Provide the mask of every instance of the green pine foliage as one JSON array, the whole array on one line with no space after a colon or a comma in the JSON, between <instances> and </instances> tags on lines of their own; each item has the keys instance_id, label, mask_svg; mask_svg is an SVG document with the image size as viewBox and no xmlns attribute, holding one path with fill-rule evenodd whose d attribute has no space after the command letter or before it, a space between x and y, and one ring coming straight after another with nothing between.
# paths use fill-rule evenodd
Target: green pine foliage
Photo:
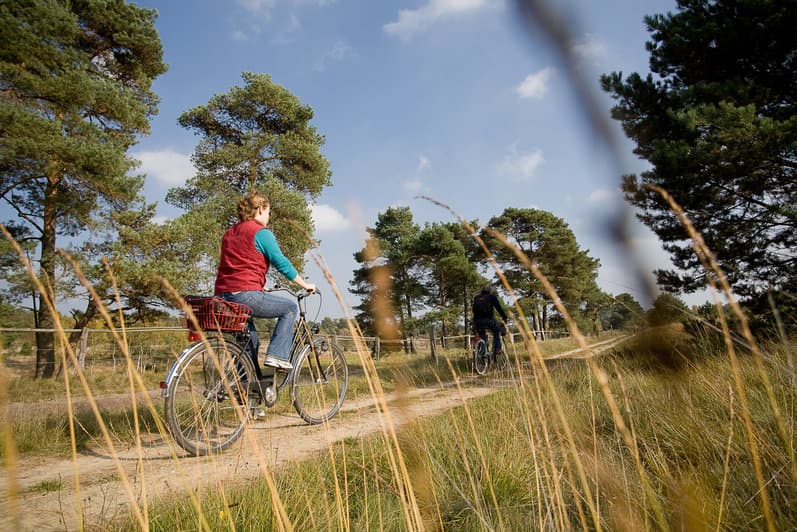
<instances>
[{"instance_id":1,"label":"green pine foliage","mask_svg":"<svg viewBox=\"0 0 797 532\"><path fill-rule=\"evenodd\" d=\"M125 3L88 0L61 2L38 0L9 0L0 5L0 83L3 87L0 103L0 131L4 140L0 146L0 189L4 201L15 210L15 224L23 226L40 242L38 264L41 277L54 300L56 283L57 241L105 225L110 213L123 210L138 200L143 180L132 172L136 165L126 152L139 135L149 132L149 117L157 111L158 98L151 89L152 81L166 70L160 39L154 27L156 12ZM37 338L44 376L52 376L54 369L52 334L40 333ZM41 313L40 327L51 328L54 320L49 312ZM40 296L39 308L47 308Z\"/></svg>"},{"instance_id":2,"label":"green pine foliage","mask_svg":"<svg viewBox=\"0 0 797 532\"><path fill-rule=\"evenodd\" d=\"M626 198L639 209L638 217L662 239L676 269L657 272L660 285L675 291L693 291L705 286L709 277L691 248L687 233L670 208L649 185L661 187L674 197L699 231L738 295L751 299L760 310L766 310L767 292L791 294L780 300L794 299L797 237L797 165L797 93L794 82L797 77L793 31L797 24L797 10L792 2L705 0L678 0L676 11L644 18L652 39L647 42L651 73L646 76L614 72L601 77L602 86L617 102L611 113L636 145L635 153L650 163L651 170L623 177ZM791 312L793 305L776 307Z\"/></svg>"},{"instance_id":3,"label":"green pine foliage","mask_svg":"<svg viewBox=\"0 0 797 532\"><path fill-rule=\"evenodd\" d=\"M550 296L536 277L511 249L492 236L491 231L499 233L520 250L530 263L535 264L551 283L570 314L586 332L593 329L588 324L595 317L583 312L591 302L597 308L604 298L596 283L599 261L589 256L588 251L581 249L572 231L564 220L546 211L528 208L507 208L501 215L491 218L481 235L490 248L513 290L519 295L527 315L534 320L534 330L548 329L550 317L556 313Z\"/></svg>"},{"instance_id":4,"label":"green pine foliage","mask_svg":"<svg viewBox=\"0 0 797 532\"><path fill-rule=\"evenodd\" d=\"M179 119L181 125L200 137L192 159L198 174L187 181L186 186L170 189L165 201L188 212L183 218L187 228L196 220L201 224L194 233L187 236L186 243L214 266L218 258L218 243L224 231L237 220L236 211L237 199L251 191L258 191L269 198L272 207L270 224L285 254L301 271L305 252L315 244L309 205L331 181L329 163L320 150L325 140L312 124L313 110L285 88L273 82L269 75L243 72L243 86L233 86L228 92L213 96L206 104L186 111Z\"/></svg>"}]
</instances>

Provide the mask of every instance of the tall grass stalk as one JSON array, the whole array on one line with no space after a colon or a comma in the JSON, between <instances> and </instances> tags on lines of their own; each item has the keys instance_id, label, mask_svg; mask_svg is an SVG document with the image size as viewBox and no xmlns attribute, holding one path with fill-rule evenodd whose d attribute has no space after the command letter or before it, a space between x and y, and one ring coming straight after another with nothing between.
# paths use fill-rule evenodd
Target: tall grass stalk
<instances>
[{"instance_id":1,"label":"tall grass stalk","mask_svg":"<svg viewBox=\"0 0 797 532\"><path fill-rule=\"evenodd\" d=\"M572 463L576 469L578 478L584 490L584 499L590 511L593 526L598 530L601 529L594 498L587 481L582 463L577 452L573 436L567 421L563 414L556 391L551 384L550 376L543 361L537 342L530 330L527 319L520 319L519 328L526 344L531 346L532 363L537 360L546 385L554 400L555 408L559 422L555 427L559 428L564 434L570 447ZM579 347L589 353L586 342L575 323L559 299L553 287L539 270L518 247L508 242L503 235L485 228L506 247L514 252L522 265L531 271L542 284L565 320L572 336L578 341ZM428 197L421 197L453 213L471 236L477 240L494 270L514 301L517 312L522 318L523 314L513 290L489 249L470 224L460 215L447 205ZM582 522L586 527L586 522L581 505L580 497L575 497L579 513L582 517ZM621 430L624 424L622 418L618 416ZM570 467L570 460L565 462L566 467Z\"/></svg>"},{"instance_id":2,"label":"tall grass stalk","mask_svg":"<svg viewBox=\"0 0 797 532\"><path fill-rule=\"evenodd\" d=\"M760 497L767 521L768 528L774 531L769 498L763 478L753 426L750 419L745 391L738 373L738 363L733 345L729 340L730 334L724 311L717 295L717 282L741 325L742 332L752 350L759 374L764 384L781 437L789 455L792 479L797 483L797 462L795 458L793 441L789 437L778 405L775 399L773 387L763 366L761 352L749 326L747 318L734 297L727 278L717 262L714 255L705 243L700 233L694 227L683 209L667 191L655 185L646 185L652 190L658 193L669 205L690 236L694 250L706 271L714 274L716 278L709 277L709 283L715 298L715 303L726 340L729 358L734 369L735 380L745 422L751 455L756 465L756 475L760 485Z\"/></svg>"},{"instance_id":3,"label":"tall grass stalk","mask_svg":"<svg viewBox=\"0 0 797 532\"><path fill-rule=\"evenodd\" d=\"M106 445L106 449L112 457L130 504L137 517L142 525L142 530L148 530L147 504L145 496L143 503L144 509L139 504L138 499L133 492L128 475L122 466L106 426L101 415L95 398L83 375L82 371L77 371L90 405L99 424ZM79 264L75 261L63 250L58 251L75 271L80 282L87 289L97 305L98 310L104 319L126 360L128 375L138 386L141 391L146 392L147 388L140 374L135 370L125 337L123 324L121 336L117 331L110 314L94 288L82 272ZM167 431L150 397L144 392L144 398L149 410L157 424L161 434L166 434ZM135 444L140 465L143 460L140 434L136 426ZM138 420L136 402L135 386L131 385L131 396L133 407L134 419ZM71 346L66 342L71 360L75 368L79 368ZM172 456L176 459L177 453L175 445L169 440L169 449ZM118 303L119 295L115 281L111 275ZM76 479L75 491L79 496L79 479ZM73 449L73 459L76 465L77 451ZM71 408L71 398L67 393L67 401ZM191 499L199 507L199 500ZM82 514L78 518L82 523ZM124 324L123 315L120 320ZM143 467L139 465L139 469L143 471ZM107 268L107 262L103 262Z\"/></svg>"},{"instance_id":4,"label":"tall grass stalk","mask_svg":"<svg viewBox=\"0 0 797 532\"><path fill-rule=\"evenodd\" d=\"M660 523L641 493L642 484L632 454L615 424L608 404L600 393L593 399L588 390L598 382L586 362L576 361L559 364L551 376L556 390L572 392L560 397L563 409L582 448L591 484L598 487L601 528L617 530L671 529L721 529L756 528L757 519L763 526L765 519L750 500L757 490L750 460L745 460L744 440L736 437L735 425L742 422L734 412L735 395L728 396L721 383L732 379L732 369L720 359L705 358L681 369L674 380L635 362L646 354L636 348L601 357L596 362L612 376L610 386L622 405L651 475L655 492L665 510L665 521ZM398 435L417 491L426 529L567 529L585 528L574 499L584 494L580 488L558 501L551 491L537 489L540 467L528 453L530 439L544 431L542 419L528 419L516 395L521 379L536 387L533 373L515 376L518 384L483 398L465 402L444 414L405 425ZM275 473L276 487L296 529L337 529L342 521L347 530L413 530L406 522L396 478L392 476L382 434L371 437L350 438L334 446L334 459L325 450L306 462L288 465ZM233 525L225 509L224 528L259 531L272 522L265 481L248 488L227 488ZM179 500L155 502L152 507L154 530L190 529L193 516ZM745 384L764 400L756 402L752 415L759 425L773 421L752 360L742 360L741 371ZM794 525L797 514L790 501L797 495L794 484L774 482L778 496L776 527L785 530ZM784 448L777 452L777 429L773 424L770 430L758 434L771 456L770 466L774 471L788 462ZM223 525L217 510L223 507L219 493L203 495L204 508L211 530ZM563 463L569 452L563 439L543 451L546 462ZM551 483L572 490L572 480L563 469L551 474ZM345 505L335 507L334 483L348 482ZM541 410L553 410L553 397L541 395ZM780 386L780 392L793 395L787 386ZM714 386L697 386L708 381Z\"/></svg>"},{"instance_id":5,"label":"tall grass stalk","mask_svg":"<svg viewBox=\"0 0 797 532\"><path fill-rule=\"evenodd\" d=\"M17 454L12 423L9 410L7 370L5 366L4 346L0 340L0 445L3 451L3 463L7 480L8 502L9 510L12 517L12 526L20 530L19 513L20 509L19 500L20 489L17 480L17 463L19 458Z\"/></svg>"},{"instance_id":6,"label":"tall grass stalk","mask_svg":"<svg viewBox=\"0 0 797 532\"><path fill-rule=\"evenodd\" d=\"M373 360L363 340L363 335L358 324L347 315L347 324L353 337L359 339L356 343L357 351L371 395L375 400L377 410L381 414L382 430L387 448L391 450L389 457L393 475L398 481L399 489L402 499L406 523L413 528L422 528L423 521L413 488L413 484L398 441L395 425L386 401L386 397ZM373 283L381 288L382 298L375 298L375 311L378 323L389 323L386 316L388 301L384 295L388 293L387 288L391 282L386 272ZM322 258L315 254L311 255L323 272L342 308L347 308L334 279ZM365 251L374 259L378 254L378 250L370 247ZM386 337L392 337L389 332Z\"/></svg>"},{"instance_id":7,"label":"tall grass stalk","mask_svg":"<svg viewBox=\"0 0 797 532\"><path fill-rule=\"evenodd\" d=\"M784 344L783 355L764 357L760 349L749 362L735 353L726 319L721 315L734 392L725 400L725 371L717 358L684 356L678 379L651 373L649 367L635 360L645 351L638 345L605 360L589 355L584 362L556 362L551 368L524 319L519 319L522 342L511 346L511 366L493 381L507 387L487 398L467 400L468 378L463 376L461 365L444 353L445 367L430 366L441 390L450 381L459 396L458 407L432 420L416 419L399 429L399 418L413 417L410 382L428 382L430 377L394 368L397 401L389 402L383 380L354 320L348 319L367 389L380 418L380 431L374 436L335 441L330 423L320 427L326 448L312 463L294 464L275 469L253 430L244 430L238 457L253 456L263 480L249 490L229 481L219 456L207 457L214 469L208 484L213 491L198 493L158 411L145 393L147 412L136 410L136 392L148 389L128 352L124 325L115 338L127 360L126 377L133 405L131 430L138 467L144 475L142 432L151 421L164 439L190 505L153 499L145 488L137 497L115 451L109 412L101 412L83 373L76 370L105 448L111 456L132 514L127 526L138 530L297 529L514 529L531 524L537 529L667 529L677 525L745 526L762 517L768 528L795 522L787 501L794 495L794 483L783 485L780 470L794 467L793 447L783 437L794 433L794 386L770 378L784 358L790 364L792 348ZM84 525L77 463L79 415L73 410L71 383L65 376L70 448L80 527ZM14 485L17 456L12 432L2 430L11 511L19 507L19 494ZM594 354L545 277L527 258L524 265L542 282L584 353ZM61 328L62 366L78 365ZM166 280L163 285L191 319L196 319ZM0 375L0 409L8 404L4 375ZM742 475L749 471L745 449L752 463L756 487ZM772 402L791 405L789 422ZM71 264L98 303L98 297L75 263ZM751 515L750 501L760 499L762 515ZM737 399L744 430L735 430ZM111 314L101 306L106 323L113 329ZM329 281L342 304L342 300L330 274Z\"/></svg>"}]
</instances>

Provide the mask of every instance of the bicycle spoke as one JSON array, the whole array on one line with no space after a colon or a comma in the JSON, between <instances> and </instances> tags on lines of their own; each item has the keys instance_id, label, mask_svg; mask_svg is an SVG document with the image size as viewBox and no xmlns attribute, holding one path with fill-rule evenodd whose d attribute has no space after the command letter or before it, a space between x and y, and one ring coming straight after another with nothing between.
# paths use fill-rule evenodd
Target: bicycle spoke
<instances>
[{"instance_id":1,"label":"bicycle spoke","mask_svg":"<svg viewBox=\"0 0 797 532\"><path fill-rule=\"evenodd\" d=\"M239 438L248 417L248 387L242 385L242 381L252 381L256 379L254 368L246 355L235 344L229 345L222 339L216 338L206 344L198 344L185 351L178 360L178 373L170 384L165 405L167 423L172 434L179 445L192 454L204 454L220 451L232 444Z\"/></svg>"},{"instance_id":2,"label":"bicycle spoke","mask_svg":"<svg viewBox=\"0 0 797 532\"><path fill-rule=\"evenodd\" d=\"M348 380L348 367L342 352L336 345L328 346L324 349L319 349L314 352L308 345L300 357L300 365L296 369L293 376L292 391L294 406L303 419L311 424L320 423L331 418L338 412L346 391Z\"/></svg>"}]
</instances>

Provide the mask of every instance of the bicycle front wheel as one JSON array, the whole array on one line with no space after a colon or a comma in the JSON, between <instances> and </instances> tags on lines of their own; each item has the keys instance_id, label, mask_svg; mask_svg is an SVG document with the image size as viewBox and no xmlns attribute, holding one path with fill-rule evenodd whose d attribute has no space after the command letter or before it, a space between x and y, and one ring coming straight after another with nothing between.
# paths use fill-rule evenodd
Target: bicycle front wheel
<instances>
[{"instance_id":1,"label":"bicycle front wheel","mask_svg":"<svg viewBox=\"0 0 797 532\"><path fill-rule=\"evenodd\" d=\"M479 339L476 343L473 349L474 361L474 369L480 376L486 373L489 361L487 350L487 344L483 339Z\"/></svg>"},{"instance_id":2,"label":"bicycle front wheel","mask_svg":"<svg viewBox=\"0 0 797 532\"><path fill-rule=\"evenodd\" d=\"M327 421L337 414L343 402L348 383L348 367L343 352L339 346L331 344L324 339L318 337L311 345L307 345L302 351L297 359L292 382L292 398L294 407L301 417L309 424L317 424Z\"/></svg>"},{"instance_id":3,"label":"bicycle front wheel","mask_svg":"<svg viewBox=\"0 0 797 532\"><path fill-rule=\"evenodd\" d=\"M254 366L249 357L240 346L221 337L209 337L206 342L199 342L188 348L181 354L170 372L165 399L165 417L170 433L181 448L194 455L204 455L222 451L234 443L240 436L250 415L250 408L256 405L257 395L249 391L249 383L258 383Z\"/></svg>"}]
</instances>

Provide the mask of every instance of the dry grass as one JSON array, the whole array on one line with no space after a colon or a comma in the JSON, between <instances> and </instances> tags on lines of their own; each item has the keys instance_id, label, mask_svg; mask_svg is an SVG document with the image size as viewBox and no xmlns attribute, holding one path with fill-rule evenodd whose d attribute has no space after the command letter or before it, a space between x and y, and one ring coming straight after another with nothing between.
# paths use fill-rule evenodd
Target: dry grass
<instances>
[{"instance_id":1,"label":"dry grass","mask_svg":"<svg viewBox=\"0 0 797 532\"><path fill-rule=\"evenodd\" d=\"M413 358L395 354L376 364L363 344L350 358L353 373L351 397L369 397L384 419L379 435L338 441L329 435L326 451L310 460L273 471L249 431L245 431L242 448L258 462L264 482L248 487L229 485L207 493L192 492L173 501L151 500L135 491L116 453L120 444L138 449L142 461L143 435L154 433L169 439L157 405L144 393L135 403L132 396L150 387L130 363L124 376L129 406L111 411L100 408L91 382L78 371L62 381L68 415L43 416L27 427L4 408L3 452L9 517L18 516L22 505L14 486L20 454L40 452L76 458L85 448L101 449L117 466L117 478L131 510L130 520L118 526L133 529L362 529L515 529L528 527L547 529L791 528L797 521L792 502L797 496L793 446L795 426L794 346L783 341L763 351L748 333L745 351L725 341L725 351L709 350L675 326L650 330L613 355L547 365L540 345L526 332L525 344L516 344L512 370L503 373L502 388L488 398L466 401L442 416L419 420L399 430L393 421L411 402L410 389L447 382L464 388L470 375L467 357ZM33 490L45 493L69 484L68 479L42 482ZM571 321L573 341L587 352L590 346ZM5 376L0 383L0 401L7 406L10 381ZM75 409L74 386L81 388L84 407ZM169 459L180 473L182 456L174 450ZM73 355L67 351L62 362L76 367ZM72 486L79 495L80 477L75 474ZM399 400L387 401L387 391L397 392ZM118 339L121 351L126 353L124 337ZM193 479L186 477L178 480L189 487ZM49 446L31 450L44 439ZM545 281L531 263L528 269Z\"/></svg>"},{"instance_id":2,"label":"dry grass","mask_svg":"<svg viewBox=\"0 0 797 532\"><path fill-rule=\"evenodd\" d=\"M424 529L571 529L600 527L613 530L760 528L764 523L754 470L730 381L734 380L728 361L713 356L699 357L676 373L664 365L658 370L645 358L658 356L641 350L602 356L597 364L609 374L609 388L619 400L633 434L636 450L628 448L614 422L610 407L595 391L600 385L584 361L561 363L552 374L553 389L559 396L594 498L597 520L585 516L584 491L573 475L573 458L554 418L544 415L554 410L553 397L538 388L534 374L527 374L516 385L488 397L463 404L444 415L422 420L397 434ZM365 438L352 438L334 446L331 458L327 452L278 472L274 484L295 529L412 529L406 521L406 510L382 435ZM753 360L746 356L741 365L757 436L764 453L774 528L784 530L797 523L797 510L791 502L797 497L797 487L789 475L789 454L779 443L778 430ZM237 530L260 530L274 526L274 518L267 503L267 486L259 484L227 492L228 508L213 494L203 499L203 510L211 529L223 528L229 516ZM185 529L198 518L195 509L179 501L163 501L152 508L154 530ZM795 392L781 373L785 359L775 355L766 369L777 378L776 390L783 405L790 405L789 429L795 431ZM651 489L662 512L659 517L642 490ZM338 506L331 494L342 488L347 495L343 506ZM634 453L638 453L648 477L639 477Z\"/></svg>"},{"instance_id":3,"label":"dry grass","mask_svg":"<svg viewBox=\"0 0 797 532\"><path fill-rule=\"evenodd\" d=\"M525 328L523 345L501 389L487 398L461 402L442 416L417 420L399 431L395 420L409 406L411 388L448 380L457 390L467 386L467 364L418 362L409 366L397 357L377 366L361 340L351 361L359 376L353 380L352 397L368 397L383 419L378 435L338 440L326 432L326 451L310 460L273 470L249 429L243 433L242 452L256 463L263 481L247 487L218 483L210 493L190 489L196 480L184 471L187 460L172 444L163 466L174 470L173 484L189 488L171 500L153 499L133 486L133 480L118 458L119 445L132 447L143 471L145 433L155 433L170 441L157 403L147 393L153 381L135 370L123 329L115 339L127 363L122 381L113 381L128 397L129 406L111 411L102 409L96 398L101 391L79 371L62 373L63 411L23 430L9 407L12 382L5 371L0 371L0 432L3 462L4 522L17 529L26 509L18 484L21 453L59 453L77 464L79 453L88 447L102 450L115 468L116 481L131 514L121 521L83 521L80 475L38 484L34 491L49 492L71 485L78 525L143 530L290 530L553 529L557 530L736 529L793 529L797 524L797 465L794 448L797 418L793 344L784 338L777 346L759 347L711 254L676 204L670 204L690 232L696 252L712 275L712 290L729 300L746 347L740 350L719 304L722 345L709 348L673 328L653 331L613 355L546 366L543 349ZM547 20L543 2L523 2L524 12L545 21L554 37L566 42L554 21ZM575 346L590 351L586 340L560 304L558 310L567 319ZM64 367L78 367L61 328L58 333ZM533 263L519 252L518 259L546 286L553 301L559 298ZM341 299L333 278L320 262L334 293ZM55 432L60 439L31 451ZM352 337L363 338L355 322L349 321ZM39 282L19 247L20 261ZM83 408L75 408L74 390L79 389ZM400 400L387 401L387 391L397 391ZM388 313L383 299L375 313ZM50 312L57 316L53 301L45 301ZM113 320L103 307L103 317L109 325ZM501 270L494 265L509 292Z\"/></svg>"}]
</instances>

